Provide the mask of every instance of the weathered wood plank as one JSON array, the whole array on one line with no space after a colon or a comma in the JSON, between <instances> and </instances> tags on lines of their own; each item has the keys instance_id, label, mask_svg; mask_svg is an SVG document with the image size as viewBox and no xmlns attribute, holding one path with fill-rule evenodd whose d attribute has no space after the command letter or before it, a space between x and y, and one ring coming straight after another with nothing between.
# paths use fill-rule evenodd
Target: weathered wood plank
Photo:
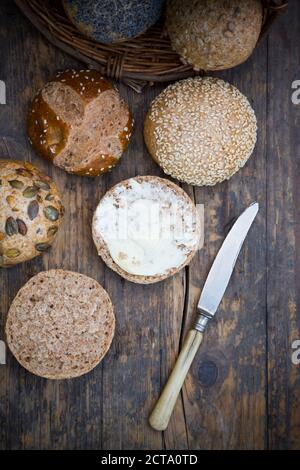
<instances>
[{"instance_id":1,"label":"weathered wood plank","mask_svg":"<svg viewBox=\"0 0 300 470\"><path fill-rule=\"evenodd\" d=\"M272 30L269 41L268 117L267 124L267 198L268 232L267 238L268 290L267 300L268 308L268 363L269 385L268 389L269 409L269 446L274 449L300 449L300 366L292 364L292 342L300 338L300 268L300 231L299 218L300 196L300 140L299 125L300 107L291 103L292 81L300 79L299 59L300 55L300 26L299 22L300 10L300 2L293 0L289 4L289 11Z\"/></svg>"},{"instance_id":2,"label":"weathered wood plank","mask_svg":"<svg viewBox=\"0 0 300 470\"><path fill-rule=\"evenodd\" d=\"M105 273L105 284L115 303L119 327L117 340L114 344L115 352L110 363L105 362L105 371L103 396L104 406L103 426L108 430L103 445L107 448L159 448L163 446L161 434L153 431L147 424L149 412L161 388L161 373L174 357L179 336L183 305L183 273L167 281L153 285L143 286L125 282L118 276L107 269ZM145 115L151 101L161 88L151 89L141 95L135 94L125 87L121 87L123 94L129 103L135 118L135 129L132 143L126 156L119 166L112 172L107 183L108 187L124 178L140 174L163 174L149 157L143 143L143 124ZM175 416L168 435L172 442L165 445L187 448L185 427L182 428L182 419L175 420ZM182 406L177 412L177 417L183 418Z\"/></svg>"},{"instance_id":3,"label":"weathered wood plank","mask_svg":"<svg viewBox=\"0 0 300 470\"><path fill-rule=\"evenodd\" d=\"M252 202L256 200L260 203L260 212L247 238L224 298L220 306L215 320L210 323L205 333L204 340L184 387L183 395L189 443L191 448L211 449L257 449L265 447L266 411L265 395L266 379L265 357L266 353L265 339L266 335L265 302L266 291L265 282L265 187L266 79L267 66L266 43L263 42L249 61L240 67L218 75L237 86L251 101L257 114L259 130L258 141L254 154L245 167L230 180L211 188L194 189L196 203L204 204L205 224L205 240L204 247L190 265L189 272L189 300L185 331L190 324L200 292L212 262L228 230L230 221L237 216Z\"/></svg>"}]
</instances>

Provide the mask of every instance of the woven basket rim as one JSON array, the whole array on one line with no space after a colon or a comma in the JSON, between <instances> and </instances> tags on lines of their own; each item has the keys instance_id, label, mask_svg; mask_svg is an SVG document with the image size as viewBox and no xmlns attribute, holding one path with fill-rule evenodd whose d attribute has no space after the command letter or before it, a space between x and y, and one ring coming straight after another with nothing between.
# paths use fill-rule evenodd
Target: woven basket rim
<instances>
[{"instance_id":1,"label":"woven basket rim","mask_svg":"<svg viewBox=\"0 0 300 470\"><path fill-rule=\"evenodd\" d=\"M58 0L46 0L42 2L38 0L14 0L17 5L23 13L40 32L54 45L85 64L98 70L109 78L120 80L139 92L147 82L167 82L186 78L200 73L193 70L191 66L182 63L178 54L172 48L164 28L164 24L162 20L137 38L110 45L100 43L86 37L78 31L68 18ZM264 8L264 18L262 30L259 40L263 37L277 18L288 7L288 1L263 0Z\"/></svg>"}]
</instances>

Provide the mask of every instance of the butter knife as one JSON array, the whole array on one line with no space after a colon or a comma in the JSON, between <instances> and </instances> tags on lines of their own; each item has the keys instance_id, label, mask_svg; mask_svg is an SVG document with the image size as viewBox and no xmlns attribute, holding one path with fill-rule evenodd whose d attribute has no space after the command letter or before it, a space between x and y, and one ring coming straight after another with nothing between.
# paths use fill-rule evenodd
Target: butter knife
<instances>
[{"instance_id":1,"label":"butter knife","mask_svg":"<svg viewBox=\"0 0 300 470\"><path fill-rule=\"evenodd\" d=\"M207 278L197 305L197 317L192 327L188 332L183 345L172 372L149 418L149 423L155 430L162 431L166 429L178 396L195 355L202 341L204 331L209 320L212 319L218 308L230 279L238 256L248 232L258 212L259 208L258 203L253 203L241 214L232 227L225 239L214 261Z\"/></svg>"}]
</instances>

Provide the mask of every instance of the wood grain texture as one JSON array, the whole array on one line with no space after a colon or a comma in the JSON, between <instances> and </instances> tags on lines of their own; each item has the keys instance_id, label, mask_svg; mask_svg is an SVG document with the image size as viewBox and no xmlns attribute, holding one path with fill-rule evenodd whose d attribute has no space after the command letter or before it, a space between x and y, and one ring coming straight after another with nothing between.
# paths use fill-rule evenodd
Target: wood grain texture
<instances>
[{"instance_id":1,"label":"wood grain texture","mask_svg":"<svg viewBox=\"0 0 300 470\"><path fill-rule=\"evenodd\" d=\"M291 341L300 338L299 311L300 242L299 229L300 178L299 161L299 107L290 104L291 81L299 78L300 34L299 27L300 3L292 0L288 12L272 30L269 41L263 40L249 61L240 67L218 75L230 81L249 97L256 111L259 124L259 138L255 153L245 167L229 181L212 188L183 187L197 203L204 204L205 226L205 243L189 267L171 279L154 285L137 285L127 282L104 266L93 247L90 226L93 212L101 196L114 184L130 176L151 174L162 176L160 169L150 158L144 146L142 133L144 116L152 100L164 86L149 87L140 96L124 86L119 86L122 96L127 100L135 118L135 131L127 152L112 173L93 180L69 175L45 162L31 150L26 138L25 117L29 101L38 89L60 69L82 66L46 42L9 0L0 2L0 79L7 83L7 105L0 105L0 149L2 155L31 160L54 179L62 192L67 210L62 227L50 252L28 263L0 272L0 340L3 336L5 319L10 304L19 289L31 276L44 269L60 267L81 272L95 278L108 292L115 306L116 320L116 337L108 354L99 366L88 375L69 381L52 382L29 375L8 353L8 364L0 367L0 449L100 449L295 448L300 447L300 366L291 365ZM148 424L148 416L171 370L191 321L200 291L211 264L233 219L253 200L260 202L260 212L247 238L229 286L216 318L208 327L167 429L164 433L155 432Z\"/></svg>"},{"instance_id":2,"label":"wood grain texture","mask_svg":"<svg viewBox=\"0 0 300 470\"><path fill-rule=\"evenodd\" d=\"M292 342L300 338L300 227L299 218L300 196L300 105L294 105L291 100L293 81L300 78L299 60L300 56L300 2L293 1L289 8L289 17L275 25L269 41L268 54L269 59L268 78L267 158L267 256L268 276L267 315L268 333L268 356L269 446L274 449L300 449L300 367L293 364L291 360L292 350ZM272 41L276 36L276 45Z\"/></svg>"}]
</instances>

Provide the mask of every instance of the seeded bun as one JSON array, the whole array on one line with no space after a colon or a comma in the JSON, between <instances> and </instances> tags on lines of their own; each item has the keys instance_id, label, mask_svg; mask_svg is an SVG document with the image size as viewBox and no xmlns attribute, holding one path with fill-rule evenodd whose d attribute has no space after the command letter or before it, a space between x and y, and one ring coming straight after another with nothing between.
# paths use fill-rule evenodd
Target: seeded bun
<instances>
[{"instance_id":1,"label":"seeded bun","mask_svg":"<svg viewBox=\"0 0 300 470\"><path fill-rule=\"evenodd\" d=\"M172 46L181 57L183 62L192 65L195 70L221 70L231 68L244 62L252 53L255 47L261 31L263 16L263 8L261 0L209 0L167 0L166 25Z\"/></svg>"},{"instance_id":2,"label":"seeded bun","mask_svg":"<svg viewBox=\"0 0 300 470\"><path fill-rule=\"evenodd\" d=\"M101 200L94 214L92 227L93 239L99 255L110 269L112 269L124 278L132 282L143 284L148 284L157 282L172 276L178 272L191 261L199 247L201 230L201 226L200 217L193 202L183 190L171 181L154 176L138 176L121 182L110 189ZM118 211L123 207L126 202L128 193L134 189L135 191L136 184L140 186L136 200L140 201L147 197L151 198L152 201L162 204L163 207L174 207L178 211L177 228L180 223L184 229L184 238L177 243L183 253L182 262L165 270L151 275L139 275L133 274L125 270L113 258L109 246L110 242L108 232L104 227L109 225L112 220L121 220ZM122 237L122 231L118 225L117 232ZM127 202L129 210L130 214L130 203ZM170 265L174 262L171 257ZM102 210L106 203L106 209ZM137 217L137 223L139 226L139 220Z\"/></svg>"},{"instance_id":3,"label":"seeded bun","mask_svg":"<svg viewBox=\"0 0 300 470\"><path fill-rule=\"evenodd\" d=\"M38 93L34 99L28 114L28 133L30 141L37 152L57 166L70 173L85 176L98 176L112 169L118 162L123 152L127 147L132 131L132 119L127 105L121 98L118 92L111 83L102 77L100 73L94 70L68 70L57 74L54 80L45 85Z\"/></svg>"},{"instance_id":4,"label":"seeded bun","mask_svg":"<svg viewBox=\"0 0 300 470\"><path fill-rule=\"evenodd\" d=\"M30 163L10 160L0 160L0 267L9 267L33 258L50 248L61 221L64 211L59 193L53 181Z\"/></svg>"},{"instance_id":5,"label":"seeded bun","mask_svg":"<svg viewBox=\"0 0 300 470\"><path fill-rule=\"evenodd\" d=\"M246 97L233 86L219 79L208 77L202 78L198 77L180 81L167 87L152 103L146 118L144 128L144 138L149 152L155 161L161 166L165 173L181 181L194 185L213 185L229 178L244 165L252 153L255 146L257 134L257 123L254 111Z\"/></svg>"},{"instance_id":6,"label":"seeded bun","mask_svg":"<svg viewBox=\"0 0 300 470\"><path fill-rule=\"evenodd\" d=\"M12 353L21 365L32 373L45 378L54 379L63 379L77 377L90 371L99 363L109 349L114 334L115 322L112 304L107 292L94 280L84 275L74 272L59 270L51 270L46 272L42 272L32 278L20 289L9 310L6 325L6 331L7 343Z\"/></svg>"}]
</instances>

